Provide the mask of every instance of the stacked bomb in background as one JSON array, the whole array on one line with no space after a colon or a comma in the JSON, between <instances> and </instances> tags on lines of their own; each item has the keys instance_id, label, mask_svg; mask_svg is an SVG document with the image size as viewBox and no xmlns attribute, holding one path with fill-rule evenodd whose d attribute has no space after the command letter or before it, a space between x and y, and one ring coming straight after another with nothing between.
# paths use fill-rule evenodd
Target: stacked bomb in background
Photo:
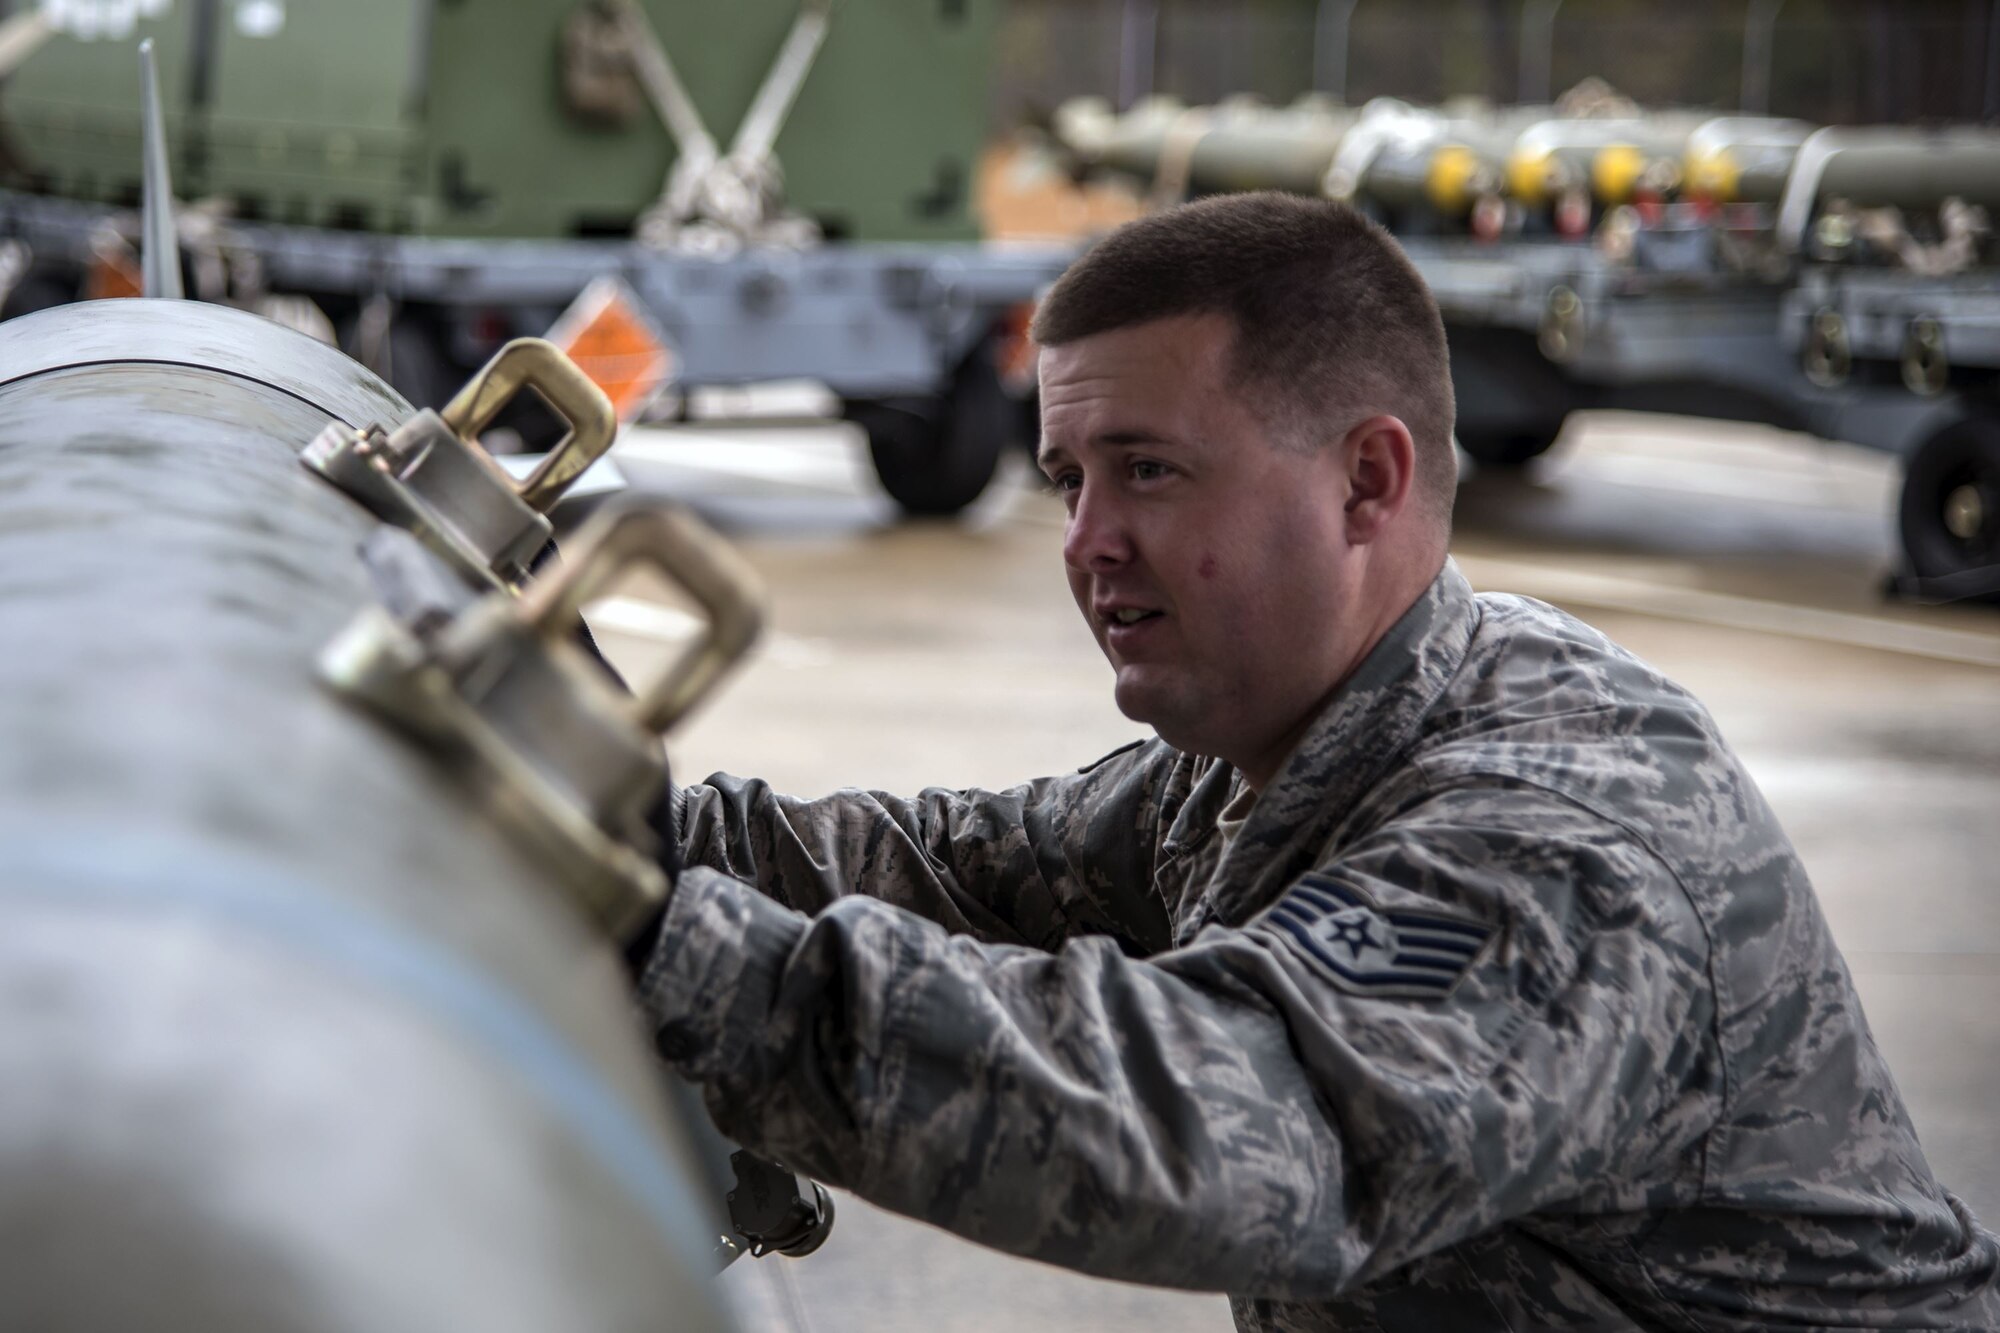
<instances>
[{"instance_id":1,"label":"stacked bomb in background","mask_svg":"<svg viewBox=\"0 0 2000 1333\"><path fill-rule=\"evenodd\" d=\"M1243 97L1209 107L1187 107L1169 98L1149 98L1118 114L1100 99L1076 99L1055 112L1055 136L1080 171L1117 173L1143 182L1155 201L1238 190L1274 189L1349 201L1406 236L1466 234L1490 240L1512 235L1582 238L1624 207L1686 203L1709 210L1745 205L1730 221L1737 228L1782 228L1802 244L1824 214L1894 207L1919 243L1938 233L1948 200L1982 208L2000 204L2000 134L1980 129L1817 129L1802 121L1673 109L1645 110L1591 80L1549 106L1498 107L1470 98L1427 109L1386 97L1352 108L1313 95L1280 109ZM1819 249L1829 259L1842 243L1836 226Z\"/></svg>"}]
</instances>

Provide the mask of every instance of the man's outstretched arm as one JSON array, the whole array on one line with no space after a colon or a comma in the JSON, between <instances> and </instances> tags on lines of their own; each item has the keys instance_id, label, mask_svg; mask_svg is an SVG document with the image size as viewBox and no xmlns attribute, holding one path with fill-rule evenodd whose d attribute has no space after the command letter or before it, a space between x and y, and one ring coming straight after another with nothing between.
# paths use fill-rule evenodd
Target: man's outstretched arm
<instances>
[{"instance_id":1,"label":"man's outstretched arm","mask_svg":"<svg viewBox=\"0 0 2000 1333\"><path fill-rule=\"evenodd\" d=\"M1436 795L1412 820L1360 842L1240 928L1210 927L1190 946L1140 961L1101 938L1073 938L1052 952L975 941L868 898L842 899L810 919L705 868L687 871L641 988L663 1054L704 1085L719 1127L746 1144L878 1203L999 1248L1112 1278L1295 1299L1328 1296L1608 1177L1644 1182L1707 1129L1704 1081L1711 1028L1702 932L1669 873L1619 829L1552 796L1513 801L1499 821L1490 790Z\"/></svg>"},{"instance_id":2,"label":"man's outstretched arm","mask_svg":"<svg viewBox=\"0 0 2000 1333\"><path fill-rule=\"evenodd\" d=\"M680 791L666 836L679 835L685 864L708 867L755 886L781 903L811 914L849 894L867 894L979 939L1051 948L1078 932L1115 934L1135 951L1163 948L1169 936L1164 906L1150 895L1163 789L1177 756L1154 743L1120 750L1079 771L1001 791L929 789L912 799L853 789L810 801L781 795L764 782L719 774Z\"/></svg>"}]
</instances>

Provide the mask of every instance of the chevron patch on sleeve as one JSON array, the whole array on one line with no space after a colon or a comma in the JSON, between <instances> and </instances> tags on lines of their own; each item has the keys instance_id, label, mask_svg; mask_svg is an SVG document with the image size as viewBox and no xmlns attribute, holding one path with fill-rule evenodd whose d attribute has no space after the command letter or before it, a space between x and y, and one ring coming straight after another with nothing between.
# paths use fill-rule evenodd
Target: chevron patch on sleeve
<instances>
[{"instance_id":1,"label":"chevron patch on sleeve","mask_svg":"<svg viewBox=\"0 0 2000 1333\"><path fill-rule=\"evenodd\" d=\"M1379 908L1355 890L1323 875L1309 874L1294 884L1267 914L1262 924L1329 982L1348 993L1383 998L1440 999L1451 993L1493 932L1490 925L1440 911Z\"/></svg>"}]
</instances>

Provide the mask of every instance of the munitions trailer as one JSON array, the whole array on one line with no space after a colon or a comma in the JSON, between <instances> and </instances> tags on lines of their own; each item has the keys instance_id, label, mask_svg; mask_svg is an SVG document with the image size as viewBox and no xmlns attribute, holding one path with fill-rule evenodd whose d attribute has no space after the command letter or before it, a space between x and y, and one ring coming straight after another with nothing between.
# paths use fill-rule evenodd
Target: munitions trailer
<instances>
[{"instance_id":1,"label":"munitions trailer","mask_svg":"<svg viewBox=\"0 0 2000 1333\"><path fill-rule=\"evenodd\" d=\"M156 41L175 185L184 200L180 233L195 294L254 306L264 296L304 297L345 346L416 402L435 404L509 337L541 333L595 277L621 276L672 348L682 389L790 378L821 380L866 431L886 490L912 512L952 512L979 494L1023 412L993 363L1022 310L1068 261L1068 250L1002 252L979 244L970 191L984 124L984 82L998 0L872 0L830 8L825 0L738 0L724 7L683 0L345 0L339 5L184 0L128 35ZM1 278L9 315L78 298L126 244L139 191L140 115L130 39L88 40L56 33L0 85Z\"/></svg>"}]
</instances>

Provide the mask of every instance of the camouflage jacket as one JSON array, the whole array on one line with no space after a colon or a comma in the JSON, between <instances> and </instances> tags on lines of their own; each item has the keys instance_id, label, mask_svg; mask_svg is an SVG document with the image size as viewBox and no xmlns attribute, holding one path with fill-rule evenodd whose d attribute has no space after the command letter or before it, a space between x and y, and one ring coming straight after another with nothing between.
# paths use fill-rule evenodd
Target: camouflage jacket
<instances>
[{"instance_id":1,"label":"camouflage jacket","mask_svg":"<svg viewBox=\"0 0 2000 1333\"><path fill-rule=\"evenodd\" d=\"M1330 702L1226 849L1216 819L1239 782L1228 766L1142 742L1070 774L999 792L929 790L913 800L854 790L807 802L724 776L686 790L679 816L689 859L641 988L663 1054L703 1083L717 1124L743 1142L874 1201L998 1248L1117 1279L1228 1292L1242 1328L1409 1330L2000 1328L1996 1243L1933 1178L1796 854L1706 713L1689 695L1568 615L1522 597L1475 595L1451 564Z\"/></svg>"}]
</instances>

